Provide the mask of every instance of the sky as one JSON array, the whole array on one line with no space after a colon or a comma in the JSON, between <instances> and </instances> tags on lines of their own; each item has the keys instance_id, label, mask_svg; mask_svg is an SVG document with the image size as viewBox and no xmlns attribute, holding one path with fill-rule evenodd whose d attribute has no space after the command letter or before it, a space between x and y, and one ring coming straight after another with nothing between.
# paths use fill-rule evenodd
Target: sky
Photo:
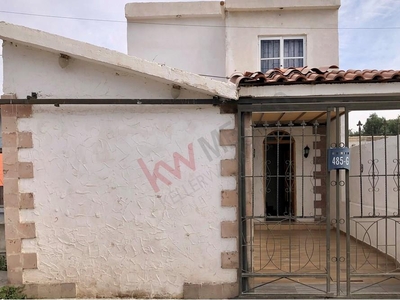
<instances>
[{"instance_id":1,"label":"sky","mask_svg":"<svg viewBox=\"0 0 400 300\"><path fill-rule=\"evenodd\" d=\"M124 14L124 7L126 3L137 2L164 2L169 0L63 0L0 0L0 20L41 30L90 43L122 52L127 53L126 32L126 22ZM340 69L395 69L400 70L400 12L400 0L342 0L342 5L339 11L339 21ZM350 126L354 128L352 124L366 119L371 112L351 113ZM399 115L400 111L386 111L379 114L389 118L394 118ZM2 83L2 64L0 70L0 80ZM96 20L83 20L79 18Z\"/></svg>"}]
</instances>

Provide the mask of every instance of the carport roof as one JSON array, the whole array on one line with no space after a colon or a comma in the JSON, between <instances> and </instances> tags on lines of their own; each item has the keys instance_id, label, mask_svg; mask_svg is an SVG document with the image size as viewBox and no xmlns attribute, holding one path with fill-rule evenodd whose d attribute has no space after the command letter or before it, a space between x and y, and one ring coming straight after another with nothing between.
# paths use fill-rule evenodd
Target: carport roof
<instances>
[{"instance_id":1,"label":"carport roof","mask_svg":"<svg viewBox=\"0 0 400 300\"><path fill-rule=\"evenodd\" d=\"M327 67L313 68L305 67L299 68L273 69L269 70L265 73L259 72L255 72L235 73L230 77L230 81L238 86L254 86L277 85L313 84L336 83L364 83L387 82L400 82L400 71L390 70L342 70L335 66L331 66Z\"/></svg>"}]
</instances>

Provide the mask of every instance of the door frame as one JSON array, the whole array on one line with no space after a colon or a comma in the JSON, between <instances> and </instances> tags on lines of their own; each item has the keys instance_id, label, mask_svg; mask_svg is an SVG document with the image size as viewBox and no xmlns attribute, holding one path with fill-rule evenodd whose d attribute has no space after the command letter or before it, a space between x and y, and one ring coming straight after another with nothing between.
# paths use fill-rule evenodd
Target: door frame
<instances>
[{"instance_id":1,"label":"door frame","mask_svg":"<svg viewBox=\"0 0 400 300\"><path fill-rule=\"evenodd\" d=\"M275 134L277 132L283 132L285 137L289 136L291 141L283 140L279 141L279 144L291 144L290 150L293 164L292 170L293 186L293 190L291 194L291 207L292 211L290 217L296 216L297 203L296 182L296 142L291 133L285 130L281 129L270 131L263 141L263 175L264 179L263 190L263 196L265 207L264 211L267 211L266 205L267 201L266 196L266 177L267 179L266 172L266 153L267 149L266 148L268 144L278 144L278 141L276 139L272 142L268 142L268 136ZM281 216L277 216L278 219Z\"/></svg>"}]
</instances>

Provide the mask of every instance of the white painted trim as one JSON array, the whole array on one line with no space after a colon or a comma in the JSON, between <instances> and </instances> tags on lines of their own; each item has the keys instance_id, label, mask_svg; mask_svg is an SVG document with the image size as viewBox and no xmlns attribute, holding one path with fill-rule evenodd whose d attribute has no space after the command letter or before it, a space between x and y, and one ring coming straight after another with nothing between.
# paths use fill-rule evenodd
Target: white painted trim
<instances>
[{"instance_id":1,"label":"white painted trim","mask_svg":"<svg viewBox=\"0 0 400 300\"><path fill-rule=\"evenodd\" d=\"M199 1L197 2L162 2L154 3L156 2L140 3L127 3L125 6L125 16L128 21L148 19L160 19L167 18L171 19L186 18L213 17L217 17L224 18L225 8L224 3L219 1L211 1L209 2Z\"/></svg>"},{"instance_id":2,"label":"white painted trim","mask_svg":"<svg viewBox=\"0 0 400 300\"><path fill-rule=\"evenodd\" d=\"M213 96L218 96L230 99L238 99L237 87L233 83L225 82L221 82L192 73L151 62L115 51L79 41L37 30L4 22L0 22L0 38L4 40L50 52L64 54L74 58L102 65L152 79L169 84L176 84L188 89Z\"/></svg>"},{"instance_id":3,"label":"white painted trim","mask_svg":"<svg viewBox=\"0 0 400 300\"><path fill-rule=\"evenodd\" d=\"M225 0L226 4L225 4L227 11L258 11L281 10L295 10L318 9L339 9L341 4L341 0L281 0L245 0Z\"/></svg>"},{"instance_id":4,"label":"white painted trim","mask_svg":"<svg viewBox=\"0 0 400 300\"><path fill-rule=\"evenodd\" d=\"M341 0L265 0L227 0L223 1L215 1L175 2L156 2L128 3L125 7L125 17L129 20L135 20L171 18L183 18L188 17L192 18L201 17L224 17L225 11L231 12L246 11L263 11L286 10L334 9L340 9Z\"/></svg>"},{"instance_id":5,"label":"white painted trim","mask_svg":"<svg viewBox=\"0 0 400 300\"><path fill-rule=\"evenodd\" d=\"M283 85L273 85L246 87L245 86L241 87L239 93L240 97L269 98L299 97L332 96L367 96L380 95L385 96L387 95L400 96L400 82L394 82L388 83L379 82L375 83L334 83L330 84L326 83L316 84L305 84Z\"/></svg>"}]
</instances>

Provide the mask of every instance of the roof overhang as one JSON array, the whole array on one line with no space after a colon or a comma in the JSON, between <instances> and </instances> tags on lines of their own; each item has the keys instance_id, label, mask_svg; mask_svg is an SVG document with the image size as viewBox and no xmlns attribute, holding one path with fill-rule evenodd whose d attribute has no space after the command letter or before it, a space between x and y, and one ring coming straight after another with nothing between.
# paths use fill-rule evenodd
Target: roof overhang
<instances>
[{"instance_id":1,"label":"roof overhang","mask_svg":"<svg viewBox=\"0 0 400 300\"><path fill-rule=\"evenodd\" d=\"M225 15L225 3L222 1L198 1L196 2L161 2L156 3L152 2L144 3L128 3L125 7L125 16L128 21L148 19L183 18L222 17Z\"/></svg>"},{"instance_id":2,"label":"roof overhang","mask_svg":"<svg viewBox=\"0 0 400 300\"><path fill-rule=\"evenodd\" d=\"M225 17L225 12L273 11L278 10L308 10L339 9L341 4L341 0L255 0L226 0L224 1L208 1L186 2L155 2L141 3L128 3L125 7L125 15L128 21L148 19L179 18L221 17Z\"/></svg>"},{"instance_id":3,"label":"roof overhang","mask_svg":"<svg viewBox=\"0 0 400 300\"><path fill-rule=\"evenodd\" d=\"M353 98L377 96L377 98L390 95L398 97L400 96L400 82L388 82L366 83L339 83L307 84L285 85L274 85L252 86L241 86L239 93L240 98L267 99L273 98L277 99L292 98L316 98L318 97L323 98L329 97L336 98L340 97Z\"/></svg>"},{"instance_id":4,"label":"roof overhang","mask_svg":"<svg viewBox=\"0 0 400 300\"><path fill-rule=\"evenodd\" d=\"M226 0L226 11L258 11L281 10L299 10L322 9L339 9L341 2L340 0L268 0L270 1L262 0Z\"/></svg>"},{"instance_id":5,"label":"roof overhang","mask_svg":"<svg viewBox=\"0 0 400 300\"><path fill-rule=\"evenodd\" d=\"M267 125L273 127L279 125L287 125L292 124L293 126L297 126L319 124L326 124L328 116L328 111L319 110L321 111L285 111L267 112L263 112L253 113L252 116L253 124L263 126ZM330 119L333 120L335 119L337 114L336 111L330 111L329 114ZM342 110L339 115L343 113Z\"/></svg>"},{"instance_id":6,"label":"roof overhang","mask_svg":"<svg viewBox=\"0 0 400 300\"><path fill-rule=\"evenodd\" d=\"M315 123L324 124L329 117L332 120L336 118L338 113L335 109L339 109L339 115L343 114L346 108L349 111L355 110L400 109L400 82L385 83L381 82L375 83L354 83L306 85L270 85L246 87L240 87L240 98L238 102L242 111L252 112L253 123L257 126L274 126L277 124L298 126L303 124L310 125Z\"/></svg>"},{"instance_id":7,"label":"roof overhang","mask_svg":"<svg viewBox=\"0 0 400 300\"><path fill-rule=\"evenodd\" d=\"M236 86L232 83L228 83L215 80L192 73L151 62L115 51L79 41L37 30L4 22L0 22L0 39L11 42L54 53L67 55L74 58L93 63L103 65L118 70L152 79L168 84L173 84L211 96L217 96L226 99L238 99Z\"/></svg>"}]
</instances>

